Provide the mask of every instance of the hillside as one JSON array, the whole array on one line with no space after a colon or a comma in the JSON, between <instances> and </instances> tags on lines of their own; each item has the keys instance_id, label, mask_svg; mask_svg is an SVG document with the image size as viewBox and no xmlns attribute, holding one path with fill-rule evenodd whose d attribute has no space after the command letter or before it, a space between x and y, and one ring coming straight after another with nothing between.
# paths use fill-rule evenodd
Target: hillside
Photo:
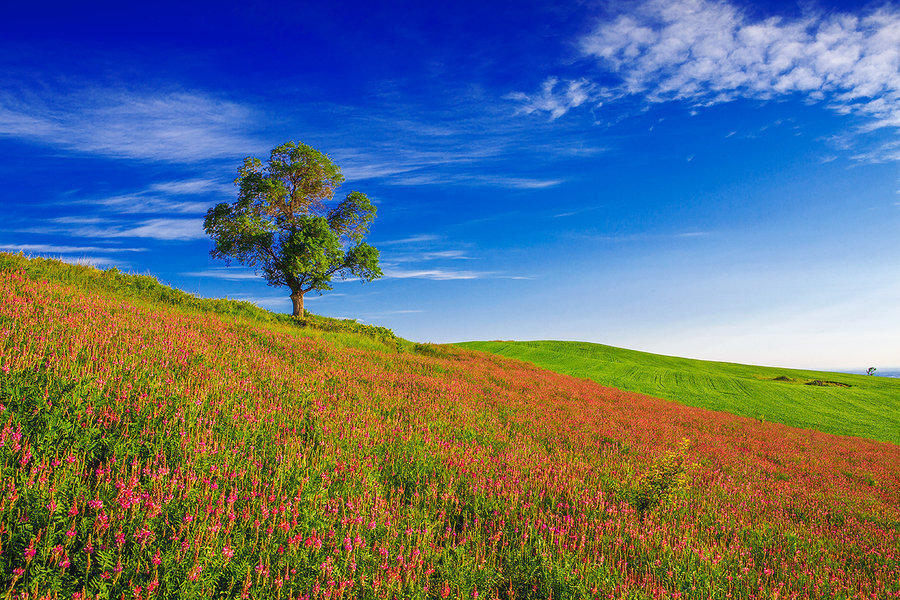
<instances>
[{"instance_id":1,"label":"hillside","mask_svg":"<svg viewBox=\"0 0 900 600\"><path fill-rule=\"evenodd\" d=\"M543 341L512 342L485 341L459 343L461 347L485 351L530 362L556 372L589 379L604 385L655 396L688 405L842 435L851 435L900 444L900 379L829 372L797 370L695 360L658 355L585 342Z\"/></svg>"},{"instance_id":2,"label":"hillside","mask_svg":"<svg viewBox=\"0 0 900 600\"><path fill-rule=\"evenodd\" d=\"M224 301L194 300L146 279L0 254L0 594L19 600L42 598L656 598L887 597L900 591L900 447L865 439L837 436L691 407L546 371L525 363L451 347L410 344L378 329L329 322L301 323Z\"/></svg>"}]
</instances>

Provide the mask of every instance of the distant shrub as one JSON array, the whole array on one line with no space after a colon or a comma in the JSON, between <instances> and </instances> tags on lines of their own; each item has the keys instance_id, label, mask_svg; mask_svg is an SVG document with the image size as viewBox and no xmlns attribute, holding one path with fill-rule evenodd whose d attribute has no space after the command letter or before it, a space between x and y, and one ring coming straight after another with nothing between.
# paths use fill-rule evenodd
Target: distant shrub
<instances>
[{"instance_id":1,"label":"distant shrub","mask_svg":"<svg viewBox=\"0 0 900 600\"><path fill-rule=\"evenodd\" d=\"M671 495L685 488L688 482L685 472L686 453L690 445L690 439L684 438L675 449L664 454L655 460L648 471L641 477L638 483L634 498L634 507L642 517L649 510Z\"/></svg>"},{"instance_id":2,"label":"distant shrub","mask_svg":"<svg viewBox=\"0 0 900 600\"><path fill-rule=\"evenodd\" d=\"M449 347L428 343L415 343L412 349L413 352L420 355L438 358L446 358L453 355Z\"/></svg>"},{"instance_id":3,"label":"distant shrub","mask_svg":"<svg viewBox=\"0 0 900 600\"><path fill-rule=\"evenodd\" d=\"M819 379L806 382L805 385L813 386L826 387L840 387L847 388L852 387L848 384L839 382L824 380L817 380Z\"/></svg>"}]
</instances>

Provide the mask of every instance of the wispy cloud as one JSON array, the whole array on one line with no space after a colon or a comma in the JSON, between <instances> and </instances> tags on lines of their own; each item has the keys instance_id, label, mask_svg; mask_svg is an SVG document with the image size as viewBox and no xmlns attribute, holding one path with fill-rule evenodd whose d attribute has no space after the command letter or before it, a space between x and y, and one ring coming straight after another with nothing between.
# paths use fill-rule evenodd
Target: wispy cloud
<instances>
[{"instance_id":1,"label":"wispy cloud","mask_svg":"<svg viewBox=\"0 0 900 600\"><path fill-rule=\"evenodd\" d=\"M383 246L390 245L403 245L418 244L426 242L432 242L441 239L440 236L432 234L418 234L409 237L393 240L379 242L379 245Z\"/></svg>"},{"instance_id":2,"label":"wispy cloud","mask_svg":"<svg viewBox=\"0 0 900 600\"><path fill-rule=\"evenodd\" d=\"M355 161L342 168L342 173L345 177L347 181L353 182L374 179L380 179L389 178L397 175L409 173L429 165L426 163L376 163L365 164Z\"/></svg>"},{"instance_id":3,"label":"wispy cloud","mask_svg":"<svg viewBox=\"0 0 900 600\"><path fill-rule=\"evenodd\" d=\"M541 189L558 186L564 182L560 179L541 179L501 176L490 175L490 176L483 175L470 177L465 179L472 185L495 187L514 189Z\"/></svg>"},{"instance_id":4,"label":"wispy cloud","mask_svg":"<svg viewBox=\"0 0 900 600\"><path fill-rule=\"evenodd\" d=\"M196 178L190 179L159 182L150 185L144 189L134 192L96 197L80 198L67 197L64 201L68 204L74 203L89 204L102 206L117 213L135 214L144 213L179 214L204 213L218 201L234 195L234 187L216 180Z\"/></svg>"},{"instance_id":5,"label":"wispy cloud","mask_svg":"<svg viewBox=\"0 0 900 600\"><path fill-rule=\"evenodd\" d=\"M487 278L497 275L493 272L487 272L464 270L440 269L415 269L405 270L393 268L385 268L384 273L385 278L406 279L424 279L441 281L456 280L470 280Z\"/></svg>"},{"instance_id":6,"label":"wispy cloud","mask_svg":"<svg viewBox=\"0 0 900 600\"><path fill-rule=\"evenodd\" d=\"M492 187L510 189L542 189L557 186L564 182L560 179L540 179L493 175L483 175L468 173L426 172L428 173L417 173L395 178L391 181L394 185L407 186L412 186L442 184L451 184L475 187Z\"/></svg>"},{"instance_id":7,"label":"wispy cloud","mask_svg":"<svg viewBox=\"0 0 900 600\"><path fill-rule=\"evenodd\" d=\"M900 126L900 9L888 6L859 15L843 13L815 13L792 20L776 17L756 21L732 3L718 0L646 0L612 20L602 22L580 40L580 51L600 67L596 79L608 81L610 74L619 80L605 86L582 79L562 81L550 76L538 92L531 94L517 93L509 96L520 103L522 113L547 113L552 120L581 105L598 105L628 96L640 97L649 103L682 100L701 107L742 98L766 100L798 94L812 102L820 102L838 113L858 115L869 120L864 130Z\"/></svg>"},{"instance_id":8,"label":"wispy cloud","mask_svg":"<svg viewBox=\"0 0 900 600\"><path fill-rule=\"evenodd\" d=\"M575 209L553 214L552 215L553 218L562 218L569 217L589 212L592 212L603 208L603 206L586 206Z\"/></svg>"},{"instance_id":9,"label":"wispy cloud","mask_svg":"<svg viewBox=\"0 0 900 600\"><path fill-rule=\"evenodd\" d=\"M210 194L221 195L234 194L235 188L233 184L225 184L217 180L198 178L160 182L150 185L147 191L151 193L158 193L170 195L206 195Z\"/></svg>"},{"instance_id":10,"label":"wispy cloud","mask_svg":"<svg viewBox=\"0 0 900 600\"><path fill-rule=\"evenodd\" d=\"M167 198L137 193L90 199L78 201L82 203L100 205L118 213L138 214L143 213L190 214L205 213L214 203L209 201L194 201L172 200Z\"/></svg>"},{"instance_id":11,"label":"wispy cloud","mask_svg":"<svg viewBox=\"0 0 900 600\"><path fill-rule=\"evenodd\" d=\"M520 119L514 118L502 107L469 99L463 108L456 104L445 112L438 109L417 120L410 118L420 108L395 104L382 107L376 113L346 108L344 126L352 129L366 143L350 147L337 145L328 152L341 167L347 182L352 185L367 179L377 179L382 183L401 186L420 186L445 185L531 190L551 187L563 183L559 177L537 177L521 172L521 162L510 163L509 156L530 152L540 156L545 162L548 157L586 156L598 153L598 149L587 146L576 135L565 145L544 146L535 142L533 128L525 126Z\"/></svg>"},{"instance_id":12,"label":"wispy cloud","mask_svg":"<svg viewBox=\"0 0 900 600\"><path fill-rule=\"evenodd\" d=\"M262 277L253 271L224 267L220 268L213 268L200 271L196 271L180 273L179 275L186 277L190 277L211 278L223 280L235 281L257 279Z\"/></svg>"},{"instance_id":13,"label":"wispy cloud","mask_svg":"<svg viewBox=\"0 0 900 600\"><path fill-rule=\"evenodd\" d=\"M498 175L485 175L474 172L470 165L475 161L470 158L454 160L448 156L429 157L410 162L387 163L353 164L341 170L346 178L351 181L370 179L379 179L386 183L401 186L420 186L442 184L448 184L475 187L493 187L511 189L542 189L556 186L564 182L560 179L543 179Z\"/></svg>"},{"instance_id":14,"label":"wispy cloud","mask_svg":"<svg viewBox=\"0 0 900 600\"><path fill-rule=\"evenodd\" d=\"M557 119L573 108L579 107L590 99L596 93L595 86L586 79L572 80L565 82L561 85L557 77L550 77L543 82L540 92L531 95L520 92L509 93L506 98L520 103L520 112L525 114L540 113L548 113L553 120Z\"/></svg>"},{"instance_id":15,"label":"wispy cloud","mask_svg":"<svg viewBox=\"0 0 900 600\"><path fill-rule=\"evenodd\" d=\"M50 222L58 224L71 225L78 225L101 224L110 222L109 218L105 217L93 216L79 215L77 216L73 216L57 217L50 219Z\"/></svg>"},{"instance_id":16,"label":"wispy cloud","mask_svg":"<svg viewBox=\"0 0 900 600\"><path fill-rule=\"evenodd\" d=\"M642 232L615 234L590 233L582 232L572 233L568 234L570 237L602 243L617 244L651 242L655 241L678 240L687 240L705 238L714 235L714 232L695 230L681 232L657 234Z\"/></svg>"},{"instance_id":17,"label":"wispy cloud","mask_svg":"<svg viewBox=\"0 0 900 600\"><path fill-rule=\"evenodd\" d=\"M60 233L65 233L70 236L90 238L147 238L166 241L186 241L206 238L206 234L203 229L203 219L187 219L157 218L130 224L119 224L103 226L87 226Z\"/></svg>"},{"instance_id":18,"label":"wispy cloud","mask_svg":"<svg viewBox=\"0 0 900 600\"><path fill-rule=\"evenodd\" d=\"M444 250L442 251L423 252L417 253L396 255L391 253L390 258L390 262L414 262L440 260L472 260L463 250Z\"/></svg>"},{"instance_id":19,"label":"wispy cloud","mask_svg":"<svg viewBox=\"0 0 900 600\"><path fill-rule=\"evenodd\" d=\"M220 158L235 158L264 148L260 141L246 132L255 128L260 119L253 108L197 91L135 91L117 88L87 87L73 89L31 88L9 84L0 95L0 136L11 137L72 151L109 157L155 161L195 163Z\"/></svg>"},{"instance_id":20,"label":"wispy cloud","mask_svg":"<svg viewBox=\"0 0 900 600\"><path fill-rule=\"evenodd\" d=\"M126 252L142 252L147 250L144 248L101 247L99 246L75 246L44 244L0 244L0 251L51 254L111 253Z\"/></svg>"}]
</instances>

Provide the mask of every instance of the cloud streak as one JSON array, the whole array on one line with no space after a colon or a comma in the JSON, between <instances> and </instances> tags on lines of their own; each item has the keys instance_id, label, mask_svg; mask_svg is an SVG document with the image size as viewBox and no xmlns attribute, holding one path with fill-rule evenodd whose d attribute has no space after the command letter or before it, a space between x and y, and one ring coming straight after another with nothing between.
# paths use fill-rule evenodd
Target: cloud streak
<instances>
[{"instance_id":1,"label":"cloud streak","mask_svg":"<svg viewBox=\"0 0 900 600\"><path fill-rule=\"evenodd\" d=\"M192 277L209 278L232 281L253 280L257 280L262 277L255 272L224 267L225 268L213 268L205 270L180 273L181 276L188 277Z\"/></svg>"},{"instance_id":2,"label":"cloud streak","mask_svg":"<svg viewBox=\"0 0 900 600\"><path fill-rule=\"evenodd\" d=\"M76 254L85 253L106 253L129 252L142 252L148 250L144 248L100 247L96 246L74 246L43 244L0 244L0 251L34 253Z\"/></svg>"},{"instance_id":3,"label":"cloud streak","mask_svg":"<svg viewBox=\"0 0 900 600\"><path fill-rule=\"evenodd\" d=\"M494 272L484 272L467 270L435 269L414 269L406 270L391 268L384 268L384 278L405 279L424 279L440 281L484 279L496 275Z\"/></svg>"},{"instance_id":4,"label":"cloud streak","mask_svg":"<svg viewBox=\"0 0 900 600\"><path fill-rule=\"evenodd\" d=\"M130 224L116 224L104 226L87 226L74 229L70 231L56 231L71 236L89 238L147 238L164 241L188 241L206 238L202 219L188 219L156 218Z\"/></svg>"},{"instance_id":5,"label":"cloud streak","mask_svg":"<svg viewBox=\"0 0 900 600\"><path fill-rule=\"evenodd\" d=\"M193 163L222 158L230 159L263 149L259 141L245 133L259 121L254 109L228 100L193 91L131 91L115 88L90 87L68 91L64 93L40 92L20 86L6 86L6 91L0 92L0 136L13 137L70 151L101 155L106 157L167 162Z\"/></svg>"},{"instance_id":6,"label":"cloud streak","mask_svg":"<svg viewBox=\"0 0 900 600\"><path fill-rule=\"evenodd\" d=\"M472 258L467 256L465 252L461 250L443 250L441 251L423 252L405 255L391 255L391 261L396 262L414 262L438 260L469 260Z\"/></svg>"},{"instance_id":7,"label":"cloud streak","mask_svg":"<svg viewBox=\"0 0 900 600\"><path fill-rule=\"evenodd\" d=\"M234 194L233 186L223 184L213 179L190 179L160 182L152 184L145 189L132 193L119 194L111 196L73 200L68 198L64 201L68 204L74 202L85 204L93 204L105 207L117 213L148 213L179 214L204 213L215 204L217 198L223 198ZM184 197L198 197L203 199L188 199Z\"/></svg>"},{"instance_id":8,"label":"cloud streak","mask_svg":"<svg viewBox=\"0 0 900 600\"><path fill-rule=\"evenodd\" d=\"M595 86L586 79L572 80L565 82L560 87L558 78L550 77L543 82L540 93L529 95L519 92L508 94L506 98L521 103L520 112L525 114L540 113L549 113L551 120L557 119L573 108L580 106L589 100L595 92Z\"/></svg>"},{"instance_id":9,"label":"cloud streak","mask_svg":"<svg viewBox=\"0 0 900 600\"><path fill-rule=\"evenodd\" d=\"M543 113L554 119L581 105L597 105L636 95L651 103L681 100L700 107L742 98L766 100L798 95L840 113L865 117L864 131L900 125L900 10L888 6L859 16L850 14L812 14L791 20L775 17L755 21L731 3L715 0L646 0L628 13L600 23L579 42L580 53L598 66L597 80L614 81L606 86L583 79L563 81L551 76L536 94L510 94L524 113Z\"/></svg>"},{"instance_id":10,"label":"cloud streak","mask_svg":"<svg viewBox=\"0 0 900 600\"><path fill-rule=\"evenodd\" d=\"M103 206L117 213L137 214L142 213L178 214L191 214L204 213L215 204L210 201L191 201L173 200L166 198L136 193L81 201L85 203Z\"/></svg>"}]
</instances>

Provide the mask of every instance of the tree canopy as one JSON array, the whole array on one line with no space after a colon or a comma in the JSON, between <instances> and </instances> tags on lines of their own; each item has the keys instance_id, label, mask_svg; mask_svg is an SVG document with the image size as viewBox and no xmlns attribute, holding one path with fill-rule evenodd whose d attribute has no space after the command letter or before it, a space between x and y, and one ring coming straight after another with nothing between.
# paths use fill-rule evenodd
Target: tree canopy
<instances>
[{"instance_id":1,"label":"tree canopy","mask_svg":"<svg viewBox=\"0 0 900 600\"><path fill-rule=\"evenodd\" d=\"M338 204L330 206L335 190L344 180L339 168L323 153L307 145L288 142L272 150L267 164L254 157L245 158L235 183L240 189L235 203L221 203L208 210L204 223L205 231L216 244L210 255L229 261L233 259L258 271L271 286L290 288L294 316L304 316L303 297L308 292L330 290L333 276L352 277L365 282L381 277L378 250L363 241L377 210L365 194L353 190Z\"/></svg>"}]
</instances>

